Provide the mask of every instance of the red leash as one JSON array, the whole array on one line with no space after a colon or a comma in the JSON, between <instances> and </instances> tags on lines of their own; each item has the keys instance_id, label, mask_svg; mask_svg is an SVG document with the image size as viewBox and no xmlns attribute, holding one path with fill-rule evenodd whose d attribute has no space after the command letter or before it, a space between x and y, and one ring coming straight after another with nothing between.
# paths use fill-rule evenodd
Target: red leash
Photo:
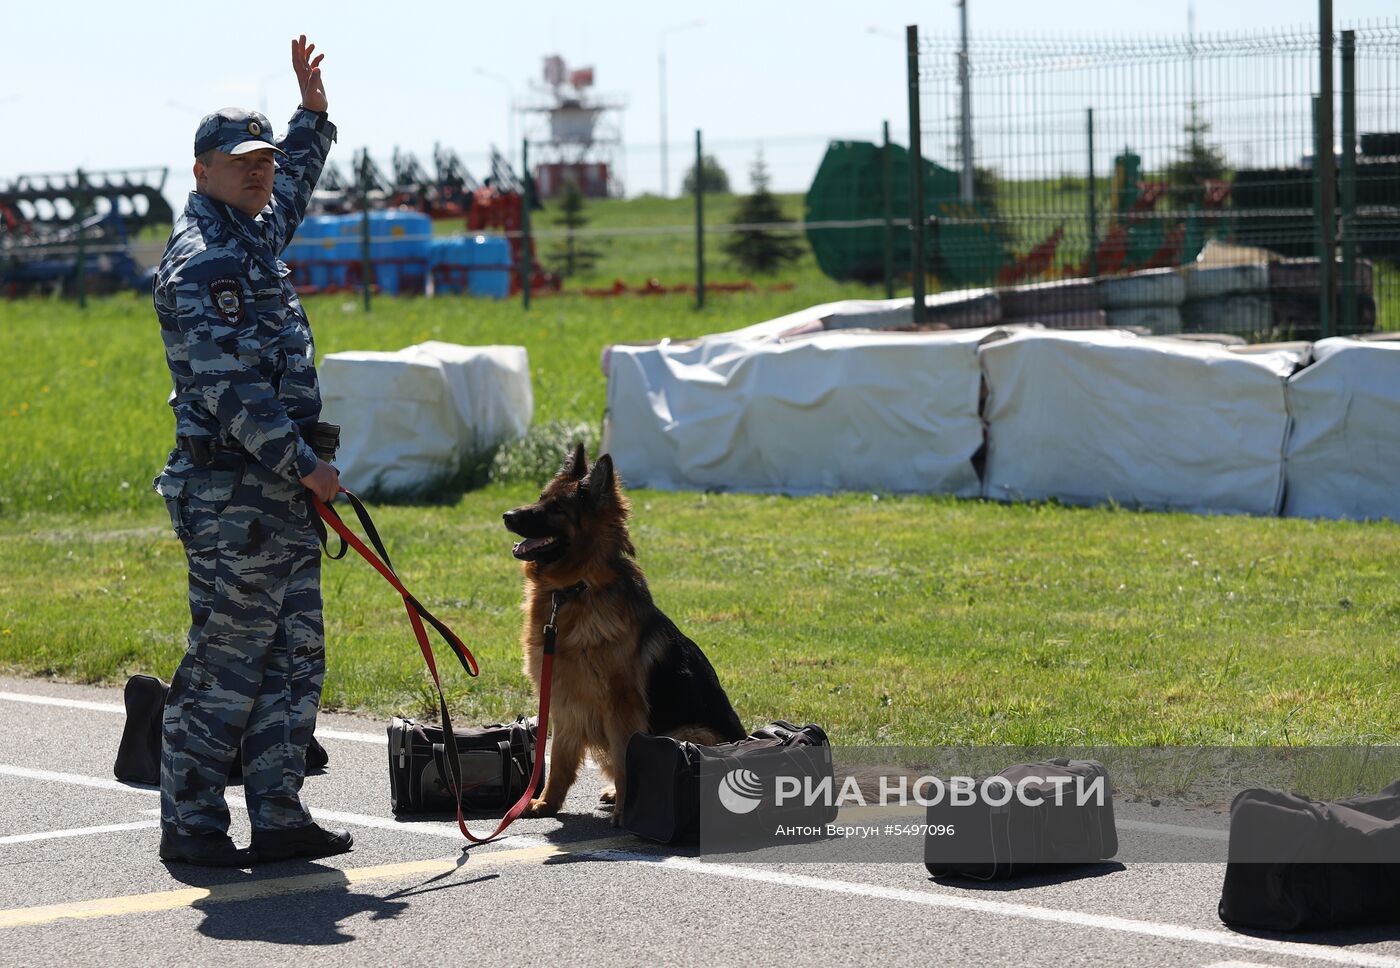
<instances>
[{"instance_id":1,"label":"red leash","mask_svg":"<svg viewBox=\"0 0 1400 968\"><path fill-rule=\"evenodd\" d=\"M507 811L494 831L486 837L475 836L466 826L462 808L460 767L454 734L432 648L424 626L425 619L443 637L470 676L478 676L479 669L471 652L454 632L423 606L404 586L398 577L369 514L358 497L343 487L338 490L347 496L375 550L371 550L344 522L332 507L313 496L311 500L320 518L340 536L344 544L355 549L402 597L417 641L433 680L439 697L444 736L444 749L450 773L450 784L457 801L457 823L464 837L478 845L493 840L523 813L538 789L543 769L556 634L555 622L559 607L569 598L583 590L580 586L554 593L550 619L544 630L544 646L534 764L529 783L519 800Z\"/></svg>"}]
</instances>

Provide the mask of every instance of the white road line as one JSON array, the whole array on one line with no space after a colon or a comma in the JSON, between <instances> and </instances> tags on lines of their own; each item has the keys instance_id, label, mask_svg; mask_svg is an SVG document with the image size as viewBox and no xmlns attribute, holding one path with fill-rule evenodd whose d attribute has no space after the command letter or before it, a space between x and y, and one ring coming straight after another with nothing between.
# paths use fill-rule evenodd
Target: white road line
<instances>
[{"instance_id":1,"label":"white road line","mask_svg":"<svg viewBox=\"0 0 1400 968\"><path fill-rule=\"evenodd\" d=\"M312 807L312 815L318 821L325 821L350 825L437 837L458 841L465 847L469 846L453 821L432 822L426 821L397 821L392 819L339 811L326 810ZM506 836L492 842L490 846L509 844L514 847L548 846L551 842L542 838L519 834ZM142 811L150 815L159 816L160 810ZM484 821L479 821L484 828L490 826ZM240 804L235 809L246 810L244 806ZM472 827L478 825L469 821L467 826Z\"/></svg>"},{"instance_id":2,"label":"white road line","mask_svg":"<svg viewBox=\"0 0 1400 968\"><path fill-rule=\"evenodd\" d=\"M0 845L22 843L51 839L66 838L159 827L159 821L141 821L131 823L68 829L18 835L0 836Z\"/></svg>"},{"instance_id":3,"label":"white road line","mask_svg":"<svg viewBox=\"0 0 1400 968\"><path fill-rule=\"evenodd\" d=\"M632 851L612 850L589 854L596 858L644 863L667 870L730 878L847 895L1084 927L1312 960L1365 968L1400 968L1400 958L1384 955L1253 937L1216 930L990 900L949 893L939 893L823 878L679 857L664 857Z\"/></svg>"},{"instance_id":4,"label":"white road line","mask_svg":"<svg viewBox=\"0 0 1400 968\"><path fill-rule=\"evenodd\" d=\"M313 806L312 813L315 818L332 822L451 839L466 843L454 822L408 821L401 822L391 818L320 809ZM129 784L111 779L19 767L0 764L0 774L44 782L54 782L120 792L132 792L159 796L159 789L151 786ZM495 845L508 843L514 846L536 846L547 842L523 835L509 835L491 843ZM246 811L246 806L236 797L230 797L227 801L230 810ZM142 813L158 816L159 810L149 810ZM476 821L484 825L486 821Z\"/></svg>"},{"instance_id":5,"label":"white road line","mask_svg":"<svg viewBox=\"0 0 1400 968\"><path fill-rule=\"evenodd\" d=\"M125 709L123 705L24 694L0 691L0 701L10 701L38 705L44 705L113 713L125 714ZM318 728L314 732L317 738L364 743L383 746L387 744L387 732L383 734ZM591 758L587 758L584 766L597 770L598 764Z\"/></svg>"},{"instance_id":6,"label":"white road line","mask_svg":"<svg viewBox=\"0 0 1400 968\"><path fill-rule=\"evenodd\" d=\"M126 709L120 704L106 703L6 692L0 692L0 700L39 705L45 705L124 714Z\"/></svg>"},{"instance_id":7,"label":"white road line","mask_svg":"<svg viewBox=\"0 0 1400 968\"><path fill-rule=\"evenodd\" d=\"M152 786L126 783L113 779L26 768L0 764L0 774L41 781L56 782L114 791L159 795L159 788Z\"/></svg>"},{"instance_id":8,"label":"white road line","mask_svg":"<svg viewBox=\"0 0 1400 968\"><path fill-rule=\"evenodd\" d=\"M120 714L125 714L125 708L122 704L106 703L0 691L0 701L6 701ZM380 734L329 729L317 729L314 734L319 738L383 745L387 744L387 734Z\"/></svg>"},{"instance_id":9,"label":"white road line","mask_svg":"<svg viewBox=\"0 0 1400 968\"><path fill-rule=\"evenodd\" d=\"M1231 961L1221 961L1204 966L1204 968L1281 968L1281 966L1255 962Z\"/></svg>"},{"instance_id":10,"label":"white road line","mask_svg":"<svg viewBox=\"0 0 1400 968\"><path fill-rule=\"evenodd\" d=\"M1228 831L1124 819L1118 819L1117 826L1122 829L1224 842L1228 841ZM0 692L0 699L24 703L65 707L125 714L125 708L119 704L110 704L7 692ZM315 732L316 738L385 746L387 742L387 733L382 734L317 728ZM585 767L596 770L598 765L591 757L585 760Z\"/></svg>"},{"instance_id":11,"label":"white road line","mask_svg":"<svg viewBox=\"0 0 1400 968\"><path fill-rule=\"evenodd\" d=\"M603 850L586 854L604 860L642 863L665 870L729 878L876 899L1099 929L1365 968L1400 968L1400 958L1376 954L1245 936L1223 931L982 899L956 894L916 890L815 877L700 860L621 850ZM60 782L98 788L159 794L155 788L131 786L113 780L18 767L0 764L0 774L51 782ZM317 811L317 816L328 820L392 830L406 830L438 836L461 837L454 827L398 822L386 818L331 811ZM538 846L546 841L536 837L518 836L501 839L522 846Z\"/></svg>"},{"instance_id":12,"label":"white road line","mask_svg":"<svg viewBox=\"0 0 1400 968\"><path fill-rule=\"evenodd\" d=\"M387 745L387 734L377 734L318 728L315 729L314 734L317 739L327 739L365 743L383 746Z\"/></svg>"}]
</instances>

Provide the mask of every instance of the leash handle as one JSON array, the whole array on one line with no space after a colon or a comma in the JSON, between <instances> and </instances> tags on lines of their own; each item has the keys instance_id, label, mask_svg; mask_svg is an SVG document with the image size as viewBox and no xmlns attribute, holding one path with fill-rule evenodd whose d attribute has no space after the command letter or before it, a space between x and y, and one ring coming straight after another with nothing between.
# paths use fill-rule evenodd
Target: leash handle
<instances>
[{"instance_id":1,"label":"leash handle","mask_svg":"<svg viewBox=\"0 0 1400 968\"><path fill-rule=\"evenodd\" d=\"M339 491L347 496L362 526L378 554L371 551L365 544L342 520L333 508L313 496L312 502L320 518L338 534L344 543L355 549L401 595L428 665L436 674L435 665L425 632L422 628L423 620L433 626L452 650L469 676L479 676L479 668L472 653L455 633L411 594L399 579L371 517L359 498L342 486Z\"/></svg>"},{"instance_id":2,"label":"leash handle","mask_svg":"<svg viewBox=\"0 0 1400 968\"><path fill-rule=\"evenodd\" d=\"M480 674L474 657L452 630L434 616L404 587L394 570L389 556L366 508L356 495L342 486L338 491L346 495L378 555L369 549L348 527L331 506L313 496L311 500L321 520L339 535L342 541L341 558L345 553L345 546L353 547L403 598L411 625L438 694L444 734L444 752L448 763L449 783L457 803L457 820L460 832L472 843L483 844L494 840L523 813L539 788L543 771L557 630L555 623L560 606L587 588L582 583L553 593L550 620L543 630L544 644L534 762L531 777L521 797L506 813L492 833L484 837L473 834L466 826L462 804L460 764L451 719L432 648L423 623L427 620L448 643L470 676Z\"/></svg>"}]
</instances>

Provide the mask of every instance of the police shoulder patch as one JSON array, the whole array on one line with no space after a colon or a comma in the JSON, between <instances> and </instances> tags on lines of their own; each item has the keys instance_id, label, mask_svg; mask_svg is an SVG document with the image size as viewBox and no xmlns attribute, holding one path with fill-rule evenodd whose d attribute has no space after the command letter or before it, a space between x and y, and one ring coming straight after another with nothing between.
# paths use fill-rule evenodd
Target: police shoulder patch
<instances>
[{"instance_id":1,"label":"police shoulder patch","mask_svg":"<svg viewBox=\"0 0 1400 968\"><path fill-rule=\"evenodd\" d=\"M223 318L230 323L238 322L243 317L243 300L242 287L239 281L231 277L222 277L209 283L209 293L214 306Z\"/></svg>"}]
</instances>

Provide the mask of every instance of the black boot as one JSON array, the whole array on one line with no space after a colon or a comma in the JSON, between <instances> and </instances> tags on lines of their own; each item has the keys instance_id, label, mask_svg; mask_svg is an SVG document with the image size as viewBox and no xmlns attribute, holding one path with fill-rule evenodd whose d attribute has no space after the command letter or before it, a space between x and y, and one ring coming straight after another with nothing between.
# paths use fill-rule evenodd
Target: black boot
<instances>
[{"instance_id":1,"label":"black boot","mask_svg":"<svg viewBox=\"0 0 1400 968\"><path fill-rule=\"evenodd\" d=\"M238 848L226 834L212 833L183 833L163 827L159 849L159 857L163 860L212 867L248 868L252 866L256 859L252 850L248 848Z\"/></svg>"},{"instance_id":2,"label":"black boot","mask_svg":"<svg viewBox=\"0 0 1400 968\"><path fill-rule=\"evenodd\" d=\"M296 858L316 858L341 854L352 850L353 838L348 831L329 831L312 822L306 826L275 830L254 830L252 837L252 846L258 862L272 862Z\"/></svg>"}]
</instances>

